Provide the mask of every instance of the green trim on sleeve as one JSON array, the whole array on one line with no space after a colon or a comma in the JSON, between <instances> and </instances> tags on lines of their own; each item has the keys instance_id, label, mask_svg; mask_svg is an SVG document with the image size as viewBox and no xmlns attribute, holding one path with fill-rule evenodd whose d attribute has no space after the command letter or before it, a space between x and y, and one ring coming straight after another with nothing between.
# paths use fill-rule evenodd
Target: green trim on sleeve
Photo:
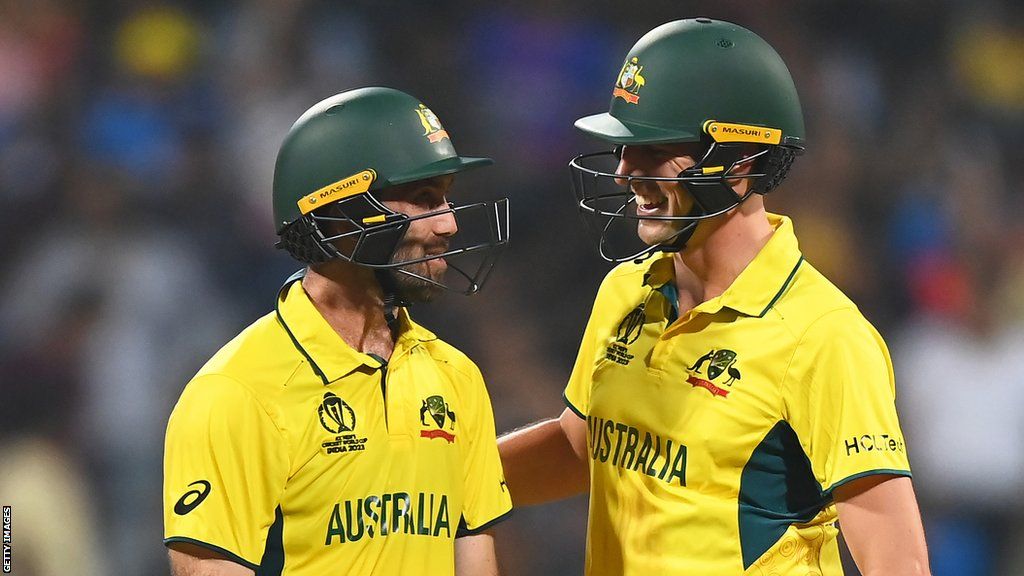
<instances>
[{"instance_id":1,"label":"green trim on sleeve","mask_svg":"<svg viewBox=\"0 0 1024 576\"><path fill-rule=\"evenodd\" d=\"M283 513L279 504L275 511L275 519L268 532L265 548L261 562L261 568L257 571L256 576L279 576L282 574L285 562L285 552L283 544Z\"/></svg>"},{"instance_id":2,"label":"green trim on sleeve","mask_svg":"<svg viewBox=\"0 0 1024 576\"><path fill-rule=\"evenodd\" d=\"M513 509L510 508L508 511L481 525L476 528L470 529L466 526L464 516L461 520L456 534L456 538L480 534L497 524L509 518L513 514Z\"/></svg>"},{"instance_id":3,"label":"green trim on sleeve","mask_svg":"<svg viewBox=\"0 0 1024 576\"><path fill-rule=\"evenodd\" d=\"M580 418L587 421L587 416L573 405L568 399L564 392L563 392L562 396L563 400L568 408Z\"/></svg>"},{"instance_id":4,"label":"green trim on sleeve","mask_svg":"<svg viewBox=\"0 0 1024 576\"><path fill-rule=\"evenodd\" d=\"M246 560L240 556L230 551L215 545L188 537L178 536L164 538L164 545L170 547L171 543L182 542L192 544L208 549L224 556L228 559L236 563L244 566L254 571L260 570L260 566Z\"/></svg>"},{"instance_id":5,"label":"green trim on sleeve","mask_svg":"<svg viewBox=\"0 0 1024 576\"><path fill-rule=\"evenodd\" d=\"M904 477L912 477L910 470L892 469L875 469L858 473L847 477L833 484L822 493L831 498L834 490L838 487L855 480L865 477L875 475L890 475Z\"/></svg>"}]
</instances>

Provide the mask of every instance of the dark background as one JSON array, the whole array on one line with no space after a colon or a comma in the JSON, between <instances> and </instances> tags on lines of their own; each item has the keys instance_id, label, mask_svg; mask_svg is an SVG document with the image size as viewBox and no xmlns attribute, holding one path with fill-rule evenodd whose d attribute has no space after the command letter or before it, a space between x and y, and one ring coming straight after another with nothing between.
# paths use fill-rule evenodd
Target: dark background
<instances>
[{"instance_id":1,"label":"dark background","mask_svg":"<svg viewBox=\"0 0 1024 576\"><path fill-rule=\"evenodd\" d=\"M488 379L500 431L561 412L560 398L598 282L607 270L575 212L565 163L576 153L602 148L571 129L575 118L606 109L623 56L636 39L659 23L704 15L737 21L770 41L790 65L805 109L808 149L782 188L767 199L769 209L792 215L805 256L851 296L888 340L896 363L900 406L936 575L1024 574L1024 417L1024 269L1021 172L1024 154L1024 9L1008 1L866 1L622 2L553 0L500 3L461 1L74 2L69 0L0 0L0 392L0 502L14 505L16 574L166 574L160 515L162 437L167 416L185 381L232 335L270 309L278 286L297 266L272 248L270 185L276 149L294 119L316 101L346 89L377 84L403 89L423 99L441 118L461 153L495 157L496 166L459 178L452 199L508 196L512 201L512 244L483 294L468 298L452 295L412 313L477 361ZM499 553L506 574L581 574L586 502L580 500L520 511L498 529Z\"/></svg>"}]
</instances>

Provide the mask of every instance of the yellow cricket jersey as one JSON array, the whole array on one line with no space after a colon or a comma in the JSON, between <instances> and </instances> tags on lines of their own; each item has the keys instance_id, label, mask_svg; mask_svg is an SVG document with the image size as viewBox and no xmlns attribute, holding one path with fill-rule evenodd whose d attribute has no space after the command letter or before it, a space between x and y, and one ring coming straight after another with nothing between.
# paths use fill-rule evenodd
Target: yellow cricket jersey
<instances>
[{"instance_id":1,"label":"yellow cricket jersey","mask_svg":"<svg viewBox=\"0 0 1024 576\"><path fill-rule=\"evenodd\" d=\"M675 319L676 298L672 257L664 254L614 268L601 285L565 397L569 407L588 422L591 487L586 571L589 576L724 576L728 575L827 576L842 574L837 545L836 513L831 491L847 481L870 474L910 475L905 445L894 405L894 380L890 357L882 339L851 301L802 258L789 219L769 214L775 232L767 244L725 292Z\"/></svg>"},{"instance_id":2,"label":"yellow cricket jersey","mask_svg":"<svg viewBox=\"0 0 1024 576\"><path fill-rule=\"evenodd\" d=\"M165 543L192 542L220 552L263 575L276 574L289 576L454 574L454 537L483 530L510 512L511 502L502 475L490 402L479 370L467 357L400 313L401 332L388 363L350 348L312 305L296 275L281 290L276 311L258 320L218 352L187 385L169 420L166 439L164 493Z\"/></svg>"}]
</instances>

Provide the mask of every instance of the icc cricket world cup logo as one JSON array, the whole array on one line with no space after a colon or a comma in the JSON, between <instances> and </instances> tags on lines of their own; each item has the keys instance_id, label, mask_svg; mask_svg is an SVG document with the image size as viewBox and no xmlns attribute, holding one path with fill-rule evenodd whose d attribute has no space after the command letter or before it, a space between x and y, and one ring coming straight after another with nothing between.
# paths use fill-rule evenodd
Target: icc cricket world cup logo
<instances>
[{"instance_id":1,"label":"icc cricket world cup logo","mask_svg":"<svg viewBox=\"0 0 1024 576\"><path fill-rule=\"evenodd\" d=\"M333 435L321 444L322 452L327 455L341 454L364 451L366 449L367 437L360 437L355 433L356 427L356 414L352 407L341 398L330 392L326 392L316 411L322 428Z\"/></svg>"},{"instance_id":2,"label":"icc cricket world cup logo","mask_svg":"<svg viewBox=\"0 0 1024 576\"><path fill-rule=\"evenodd\" d=\"M324 399L318 408L318 414L322 427L327 431L335 434L354 430L355 426L355 414L351 407L339 397L329 392L324 395Z\"/></svg>"},{"instance_id":3,"label":"icc cricket world cup logo","mask_svg":"<svg viewBox=\"0 0 1024 576\"><path fill-rule=\"evenodd\" d=\"M635 356L629 352L629 346L638 340L642 333L646 319L645 304L640 304L625 316L617 327L615 339L606 349L605 358L621 365L627 365Z\"/></svg>"}]
</instances>

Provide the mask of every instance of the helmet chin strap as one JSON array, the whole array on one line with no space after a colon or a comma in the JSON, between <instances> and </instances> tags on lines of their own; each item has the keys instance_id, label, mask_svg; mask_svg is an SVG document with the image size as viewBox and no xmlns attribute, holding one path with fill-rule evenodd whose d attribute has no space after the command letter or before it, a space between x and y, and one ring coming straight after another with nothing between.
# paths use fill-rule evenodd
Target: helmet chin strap
<instances>
[{"instance_id":1,"label":"helmet chin strap","mask_svg":"<svg viewBox=\"0 0 1024 576\"><path fill-rule=\"evenodd\" d=\"M700 183L683 182L682 186L694 201L693 205L687 217L697 219L683 228L673 239L658 248L666 252L680 252L693 235L702 218L722 214L739 206L755 191L758 178L753 179L749 184L747 193L741 196L729 185L724 175L721 179ZM680 172L678 178L701 174L701 167L710 163L718 163L729 167L726 174L734 167L742 163L753 161L764 154L763 152L750 156L743 156L724 147L713 145L698 165Z\"/></svg>"},{"instance_id":2,"label":"helmet chin strap","mask_svg":"<svg viewBox=\"0 0 1024 576\"><path fill-rule=\"evenodd\" d=\"M682 251L695 232L700 223L707 219L699 217L704 216L712 217L723 214L739 206L754 193L753 186L743 197L736 194L734 190L722 183L716 183L711 186L718 186L722 189L714 191L715 196L709 197L702 194L705 190L686 187L686 191L694 200L694 204L686 217L695 219L689 222L666 242L660 243L651 250L644 253L643 257L656 251L674 253ZM725 206L721 205L721 200L726 193L732 195L734 201ZM642 258L635 260L638 264Z\"/></svg>"},{"instance_id":3,"label":"helmet chin strap","mask_svg":"<svg viewBox=\"0 0 1024 576\"><path fill-rule=\"evenodd\" d=\"M667 242L658 245L657 250L665 252L679 252L683 250L695 231L701 220L695 220L688 223ZM690 217L697 217L703 215L696 202L687 216Z\"/></svg>"},{"instance_id":4,"label":"helmet chin strap","mask_svg":"<svg viewBox=\"0 0 1024 576\"><path fill-rule=\"evenodd\" d=\"M383 311L386 322L393 339L397 339L400 326L396 312L397 308L406 306L409 304L399 297L394 279L390 274L388 269L375 269L374 274L381 288L383 300Z\"/></svg>"}]
</instances>

